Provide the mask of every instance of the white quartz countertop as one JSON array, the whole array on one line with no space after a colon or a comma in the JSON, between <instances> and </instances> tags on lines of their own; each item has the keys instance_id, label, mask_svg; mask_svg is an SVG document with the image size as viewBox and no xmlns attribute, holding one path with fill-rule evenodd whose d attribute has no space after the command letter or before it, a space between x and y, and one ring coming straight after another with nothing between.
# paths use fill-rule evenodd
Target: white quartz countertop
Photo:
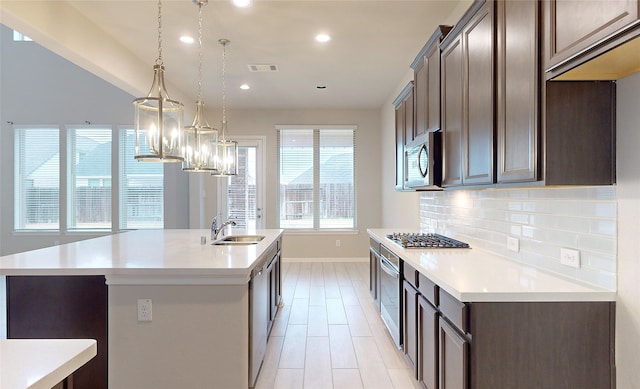
<instances>
[{"instance_id":1,"label":"white quartz countertop","mask_svg":"<svg viewBox=\"0 0 640 389\"><path fill-rule=\"evenodd\" d=\"M246 282L255 263L282 234L282 229L234 230L228 235L261 235L266 238L256 244L231 246L227 245L212 245L210 239L210 231L198 229L168 229L164 230L137 230L56 246L35 250L0 257L0 274L7 275L105 275L110 280L131 277L143 278L180 277L195 279L227 279L230 284ZM201 244L202 236L206 237L206 244Z\"/></svg>"},{"instance_id":2,"label":"white quartz countertop","mask_svg":"<svg viewBox=\"0 0 640 389\"><path fill-rule=\"evenodd\" d=\"M581 301L615 301L617 292L578 282L505 258L484 250L475 248L465 249L405 249L387 239L386 235L396 231L385 229L368 229L369 235L412 266L452 296L463 302Z\"/></svg>"},{"instance_id":3,"label":"white quartz countertop","mask_svg":"<svg viewBox=\"0 0 640 389\"><path fill-rule=\"evenodd\" d=\"M97 352L96 340L90 339L2 339L0 343L0 388L15 389L50 389L94 357Z\"/></svg>"}]
</instances>

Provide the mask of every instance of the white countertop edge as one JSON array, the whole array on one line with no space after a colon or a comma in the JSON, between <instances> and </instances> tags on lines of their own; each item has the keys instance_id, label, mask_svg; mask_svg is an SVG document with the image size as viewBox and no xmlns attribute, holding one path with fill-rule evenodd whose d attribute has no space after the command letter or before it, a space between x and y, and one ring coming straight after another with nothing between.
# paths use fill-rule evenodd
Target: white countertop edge
<instances>
[{"instance_id":1,"label":"white countertop edge","mask_svg":"<svg viewBox=\"0 0 640 389\"><path fill-rule=\"evenodd\" d=\"M173 275L175 276L159 275L155 276L151 275L105 275L106 285L247 285L250 279L249 277L240 275L236 276L191 276Z\"/></svg>"},{"instance_id":2,"label":"white countertop edge","mask_svg":"<svg viewBox=\"0 0 640 389\"><path fill-rule=\"evenodd\" d=\"M97 342L93 339L4 339L0 341L0 348L4 348L1 344L14 346L10 352L6 349L2 351L3 368L0 368L0 386L4 387L5 382L13 389L24 389L15 386L24 382L27 378L18 376L23 374L30 379L35 375L43 375L23 388L27 389L50 389L70 375L97 355ZM40 344L44 346L58 344L65 349L58 355L45 355L51 364L56 364L52 370L47 372L41 371L35 371L31 363L32 358L30 353L43 353L38 349ZM19 363L27 369L13 366L12 363ZM4 361L7 357L10 361Z\"/></svg>"},{"instance_id":3,"label":"white countertop edge","mask_svg":"<svg viewBox=\"0 0 640 389\"><path fill-rule=\"evenodd\" d=\"M591 293L587 292L575 293L570 292L564 293L555 292L551 293L462 293L456 295L445 289L450 294L455 297L460 301L479 303L486 302L614 302L616 299L616 292L595 292Z\"/></svg>"},{"instance_id":4,"label":"white countertop edge","mask_svg":"<svg viewBox=\"0 0 640 389\"><path fill-rule=\"evenodd\" d=\"M387 239L386 235L395 230L383 229L367 229L368 235L381 243L388 249L408 263L450 295L462 302L587 302L601 301L606 302L615 302L617 297L616 290L609 290L563 277L554 273L515 261L479 248L461 249L441 249L435 250L405 249ZM543 274L550 279L558 281L567 285L567 290L542 290L538 291L512 290L481 291L477 290L461 290L452 284L457 280L439 276L424 267L412 258L416 253L424 252L443 253L454 253L458 250L474 251L481 255L488 255L500 262L504 261L505 265L514 266L526 270L532 270ZM577 287L583 290L569 290Z\"/></svg>"}]
</instances>

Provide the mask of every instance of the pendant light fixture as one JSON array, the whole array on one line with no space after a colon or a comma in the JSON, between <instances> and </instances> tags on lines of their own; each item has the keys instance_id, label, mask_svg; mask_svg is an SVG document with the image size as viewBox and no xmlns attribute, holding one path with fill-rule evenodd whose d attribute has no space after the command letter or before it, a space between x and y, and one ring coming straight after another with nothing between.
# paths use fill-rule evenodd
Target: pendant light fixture
<instances>
[{"instance_id":1,"label":"pendant light fixture","mask_svg":"<svg viewBox=\"0 0 640 389\"><path fill-rule=\"evenodd\" d=\"M196 104L196 112L194 120L191 126L188 126L184 128L185 136L184 159L182 167L184 171L191 172L216 172L215 160L216 146L218 131L210 126L207 121L205 115L202 87L202 66L203 62L202 45L202 7L208 4L208 0L192 0L199 7L198 41L199 51L198 86L198 92Z\"/></svg>"},{"instance_id":2,"label":"pendant light fixture","mask_svg":"<svg viewBox=\"0 0 640 389\"><path fill-rule=\"evenodd\" d=\"M175 100L170 99L165 86L164 77L164 69L162 57L162 7L161 0L158 0L158 57L153 68L154 76L151 88L147 96L135 99L133 103L135 110L135 134L136 138L135 151L135 159L139 161L162 162L181 162L183 158L183 131L182 127L183 111L183 104Z\"/></svg>"},{"instance_id":3,"label":"pendant light fixture","mask_svg":"<svg viewBox=\"0 0 640 389\"><path fill-rule=\"evenodd\" d=\"M216 168L217 172L211 174L214 176L232 176L237 174L238 154L238 146L236 141L227 139L226 103L226 81L225 77L226 69L226 46L231 42L227 39L220 39L219 42L223 48L222 73L222 117L221 130L218 138L216 156Z\"/></svg>"}]
</instances>

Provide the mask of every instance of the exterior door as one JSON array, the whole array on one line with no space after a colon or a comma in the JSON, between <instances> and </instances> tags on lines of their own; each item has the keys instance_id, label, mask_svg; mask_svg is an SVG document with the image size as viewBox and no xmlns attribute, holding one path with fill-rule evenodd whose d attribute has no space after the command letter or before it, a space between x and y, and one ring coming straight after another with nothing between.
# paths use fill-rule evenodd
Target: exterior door
<instances>
[{"instance_id":1,"label":"exterior door","mask_svg":"<svg viewBox=\"0 0 640 389\"><path fill-rule=\"evenodd\" d=\"M237 175L220 180L219 191L219 208L225 217L235 220L237 229L246 229L250 230L264 228L263 220L265 215L264 205L264 171L265 165L263 147L265 138L238 139L238 164Z\"/></svg>"}]
</instances>

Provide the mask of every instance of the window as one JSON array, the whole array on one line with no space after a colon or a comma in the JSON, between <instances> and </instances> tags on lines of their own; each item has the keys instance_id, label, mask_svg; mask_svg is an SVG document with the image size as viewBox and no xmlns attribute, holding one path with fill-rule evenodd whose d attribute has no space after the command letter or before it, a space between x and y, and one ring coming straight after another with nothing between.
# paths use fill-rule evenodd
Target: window
<instances>
[{"instance_id":1,"label":"window","mask_svg":"<svg viewBox=\"0 0 640 389\"><path fill-rule=\"evenodd\" d=\"M123 129L115 134L111 127L94 127L62 128L55 127L39 128L21 126L14 128L14 230L21 231L55 230L60 231L164 228L164 166L160 163L140 163L134 160L135 135L133 129ZM113 193L114 177L119 192ZM113 139L117 139L118 149L112 147ZM115 151L119 157L113 162L112 157ZM112 168L119 173L116 178L112 172ZM118 216L114 221L114 206Z\"/></svg>"},{"instance_id":2,"label":"window","mask_svg":"<svg viewBox=\"0 0 640 389\"><path fill-rule=\"evenodd\" d=\"M139 162L134 159L135 139L135 132L132 128L121 131L120 138L120 170L119 175L120 189L119 194L120 212L119 229L143 229L164 228L164 167L162 163Z\"/></svg>"},{"instance_id":3,"label":"window","mask_svg":"<svg viewBox=\"0 0 640 389\"><path fill-rule=\"evenodd\" d=\"M32 39L15 30L13 30L13 40L16 41L32 41Z\"/></svg>"},{"instance_id":4,"label":"window","mask_svg":"<svg viewBox=\"0 0 640 389\"><path fill-rule=\"evenodd\" d=\"M280 228L324 230L333 229L355 229L355 178L354 171L355 157L355 128L322 127L324 128L279 128L278 133L279 165L279 216Z\"/></svg>"},{"instance_id":5,"label":"window","mask_svg":"<svg viewBox=\"0 0 640 389\"><path fill-rule=\"evenodd\" d=\"M59 128L20 128L16 127L14 131L15 142L14 185L14 196L15 200L14 213L14 229L19 230L58 230L60 225L59 197L60 193L60 161Z\"/></svg>"},{"instance_id":6,"label":"window","mask_svg":"<svg viewBox=\"0 0 640 389\"><path fill-rule=\"evenodd\" d=\"M111 178L112 132L111 128L80 128L78 129L69 129L67 139L68 145L67 154L69 158L67 209L68 216L67 221L69 229L111 229Z\"/></svg>"}]
</instances>

